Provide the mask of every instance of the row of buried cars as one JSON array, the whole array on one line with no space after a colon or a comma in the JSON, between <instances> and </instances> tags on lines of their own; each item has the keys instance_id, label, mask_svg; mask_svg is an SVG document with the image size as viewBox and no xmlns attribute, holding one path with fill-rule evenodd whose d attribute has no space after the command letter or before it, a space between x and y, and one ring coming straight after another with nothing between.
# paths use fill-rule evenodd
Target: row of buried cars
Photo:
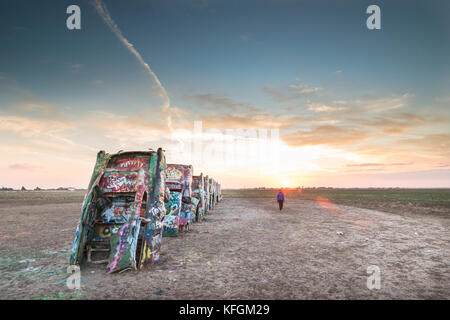
<instances>
[{"instance_id":1,"label":"row of buried cars","mask_svg":"<svg viewBox=\"0 0 450 320\"><path fill-rule=\"evenodd\" d=\"M212 178L201 174L194 177L192 165L166 164L164 151L160 148L156 151L138 151L110 154L100 151L97 155L97 159L87 192L85 196L70 258L70 265L95 264L107 264L108 272L116 272L128 269L138 269L159 259L162 236L175 236L188 230L193 223L202 221L205 217L222 198L220 184Z\"/></svg>"}]
</instances>

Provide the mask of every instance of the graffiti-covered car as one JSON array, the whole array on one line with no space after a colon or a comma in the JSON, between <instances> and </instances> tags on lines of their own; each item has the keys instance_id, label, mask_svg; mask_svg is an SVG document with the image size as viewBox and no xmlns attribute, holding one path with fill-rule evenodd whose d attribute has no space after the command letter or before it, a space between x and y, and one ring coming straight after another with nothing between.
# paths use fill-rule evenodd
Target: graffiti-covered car
<instances>
[{"instance_id":1,"label":"graffiti-covered car","mask_svg":"<svg viewBox=\"0 0 450 320\"><path fill-rule=\"evenodd\" d=\"M213 178L209 178L208 184L209 194L209 199L208 197L209 203L209 208L212 210L215 204L214 198L215 200L215 195L214 190L215 192L214 185L214 180Z\"/></svg>"},{"instance_id":2,"label":"graffiti-covered car","mask_svg":"<svg viewBox=\"0 0 450 320\"><path fill-rule=\"evenodd\" d=\"M221 189L220 184L216 181L214 181L214 198L215 204L219 203L221 200Z\"/></svg>"},{"instance_id":3,"label":"graffiti-covered car","mask_svg":"<svg viewBox=\"0 0 450 320\"><path fill-rule=\"evenodd\" d=\"M211 208L210 209L210 204L209 200L210 196L209 187L209 178L207 174L204 178L204 195L205 199L204 212L204 216L206 216L209 212Z\"/></svg>"},{"instance_id":4,"label":"graffiti-covered car","mask_svg":"<svg viewBox=\"0 0 450 320\"><path fill-rule=\"evenodd\" d=\"M214 207L216 205L218 201L217 200L217 184L216 180L213 179L212 184L212 190L213 188L212 195L212 201Z\"/></svg>"},{"instance_id":5,"label":"graffiti-covered car","mask_svg":"<svg viewBox=\"0 0 450 320\"><path fill-rule=\"evenodd\" d=\"M163 236L170 236L177 235L179 232L189 228L189 226L194 220L192 209L191 196L192 198L192 179L193 167L190 165L168 164L166 170L166 185L170 191L170 200L166 205L167 214L163 222L164 228Z\"/></svg>"},{"instance_id":6,"label":"graffiti-covered car","mask_svg":"<svg viewBox=\"0 0 450 320\"><path fill-rule=\"evenodd\" d=\"M114 154L110 154L100 151L97 155L96 163L82 207L82 212L77 229L69 264L78 265L84 262L100 264L105 263L110 272L114 272L129 268L138 269L144 265L159 260L163 222L166 211L163 203L170 199L165 187L165 178L166 162L163 149L159 148L157 152L149 151L122 152Z\"/></svg>"},{"instance_id":7,"label":"graffiti-covered car","mask_svg":"<svg viewBox=\"0 0 450 320\"><path fill-rule=\"evenodd\" d=\"M221 185L219 182L217 185L218 198L218 202L220 202L222 200L222 196Z\"/></svg>"},{"instance_id":8,"label":"graffiti-covered car","mask_svg":"<svg viewBox=\"0 0 450 320\"><path fill-rule=\"evenodd\" d=\"M205 213L206 200L205 195L204 182L204 178L203 174L198 175L200 176L193 176L192 191L193 198L197 199L198 203L196 208L195 217L195 221L202 221Z\"/></svg>"}]
</instances>

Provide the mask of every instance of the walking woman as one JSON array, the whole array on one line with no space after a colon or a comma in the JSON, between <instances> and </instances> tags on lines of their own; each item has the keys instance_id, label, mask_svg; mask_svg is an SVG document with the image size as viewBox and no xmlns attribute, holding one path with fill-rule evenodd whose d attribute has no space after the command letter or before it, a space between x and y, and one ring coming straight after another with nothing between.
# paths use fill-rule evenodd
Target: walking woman
<instances>
[{"instance_id":1,"label":"walking woman","mask_svg":"<svg viewBox=\"0 0 450 320\"><path fill-rule=\"evenodd\" d=\"M277 199L279 206L280 212L283 208L283 204L285 199L284 194L281 189L280 189L277 195Z\"/></svg>"}]
</instances>

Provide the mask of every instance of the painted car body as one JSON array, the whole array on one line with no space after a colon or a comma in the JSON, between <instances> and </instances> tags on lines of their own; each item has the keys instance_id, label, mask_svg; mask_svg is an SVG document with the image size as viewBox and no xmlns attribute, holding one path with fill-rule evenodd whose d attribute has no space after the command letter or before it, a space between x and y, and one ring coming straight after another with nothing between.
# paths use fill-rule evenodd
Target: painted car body
<instances>
[{"instance_id":1,"label":"painted car body","mask_svg":"<svg viewBox=\"0 0 450 320\"><path fill-rule=\"evenodd\" d=\"M202 221L204 217L205 211L205 205L206 207L205 199L204 178L203 174L198 175L200 176L193 176L193 181L192 188L193 198L197 199L198 203L197 208L196 206L195 219L197 221Z\"/></svg>"},{"instance_id":2,"label":"painted car body","mask_svg":"<svg viewBox=\"0 0 450 320\"><path fill-rule=\"evenodd\" d=\"M210 210L214 207L215 203L214 201L215 195L214 183L214 179L213 178L209 178L208 189L209 187L209 199L208 197L209 202L209 206Z\"/></svg>"},{"instance_id":3,"label":"painted car body","mask_svg":"<svg viewBox=\"0 0 450 320\"><path fill-rule=\"evenodd\" d=\"M209 213L210 209L210 204L209 200L210 196L209 187L209 178L207 174L204 179L204 193L205 201L204 212L204 216L205 216Z\"/></svg>"},{"instance_id":4,"label":"painted car body","mask_svg":"<svg viewBox=\"0 0 450 320\"><path fill-rule=\"evenodd\" d=\"M218 193L218 201L219 203L222 199L221 183L220 185L220 183L216 184L219 186L217 187Z\"/></svg>"},{"instance_id":5,"label":"painted car body","mask_svg":"<svg viewBox=\"0 0 450 320\"><path fill-rule=\"evenodd\" d=\"M167 212L168 212L163 222L164 228L163 236L172 236L176 235L181 231L188 228L189 224L193 222L193 217L191 200L192 194L192 182L193 168L191 165L167 164L166 175L166 184L170 191L171 195L171 199L166 206Z\"/></svg>"},{"instance_id":6,"label":"painted car body","mask_svg":"<svg viewBox=\"0 0 450 320\"><path fill-rule=\"evenodd\" d=\"M109 272L115 272L129 268L138 269L159 259L163 226L162 222L166 213L164 202L169 200L165 184L166 161L163 149L159 148L157 152L153 151L142 151L108 154L103 151L99 151L89 186L83 202L81 215L78 225L70 259L70 265L80 265L84 261L95 263L107 263ZM99 260L93 260L94 256L104 258Z\"/></svg>"}]
</instances>

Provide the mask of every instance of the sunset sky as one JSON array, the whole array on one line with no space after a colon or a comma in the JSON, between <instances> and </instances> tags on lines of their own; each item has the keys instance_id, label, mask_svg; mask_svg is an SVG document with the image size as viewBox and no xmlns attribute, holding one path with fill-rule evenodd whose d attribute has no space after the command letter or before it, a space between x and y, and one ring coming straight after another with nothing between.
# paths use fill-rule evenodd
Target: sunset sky
<instances>
[{"instance_id":1,"label":"sunset sky","mask_svg":"<svg viewBox=\"0 0 450 320\"><path fill-rule=\"evenodd\" d=\"M450 1L392 1L220 0L48 1L1 0L0 6L0 186L19 188L87 187L98 151L165 149L168 163L193 163L195 175L204 172L222 182L222 188L298 186L371 187L450 187ZM66 7L75 3L81 7L81 30L68 30ZM368 30L366 8L373 3L381 7L381 30ZM197 145L190 147L185 143L190 139Z\"/></svg>"}]
</instances>

